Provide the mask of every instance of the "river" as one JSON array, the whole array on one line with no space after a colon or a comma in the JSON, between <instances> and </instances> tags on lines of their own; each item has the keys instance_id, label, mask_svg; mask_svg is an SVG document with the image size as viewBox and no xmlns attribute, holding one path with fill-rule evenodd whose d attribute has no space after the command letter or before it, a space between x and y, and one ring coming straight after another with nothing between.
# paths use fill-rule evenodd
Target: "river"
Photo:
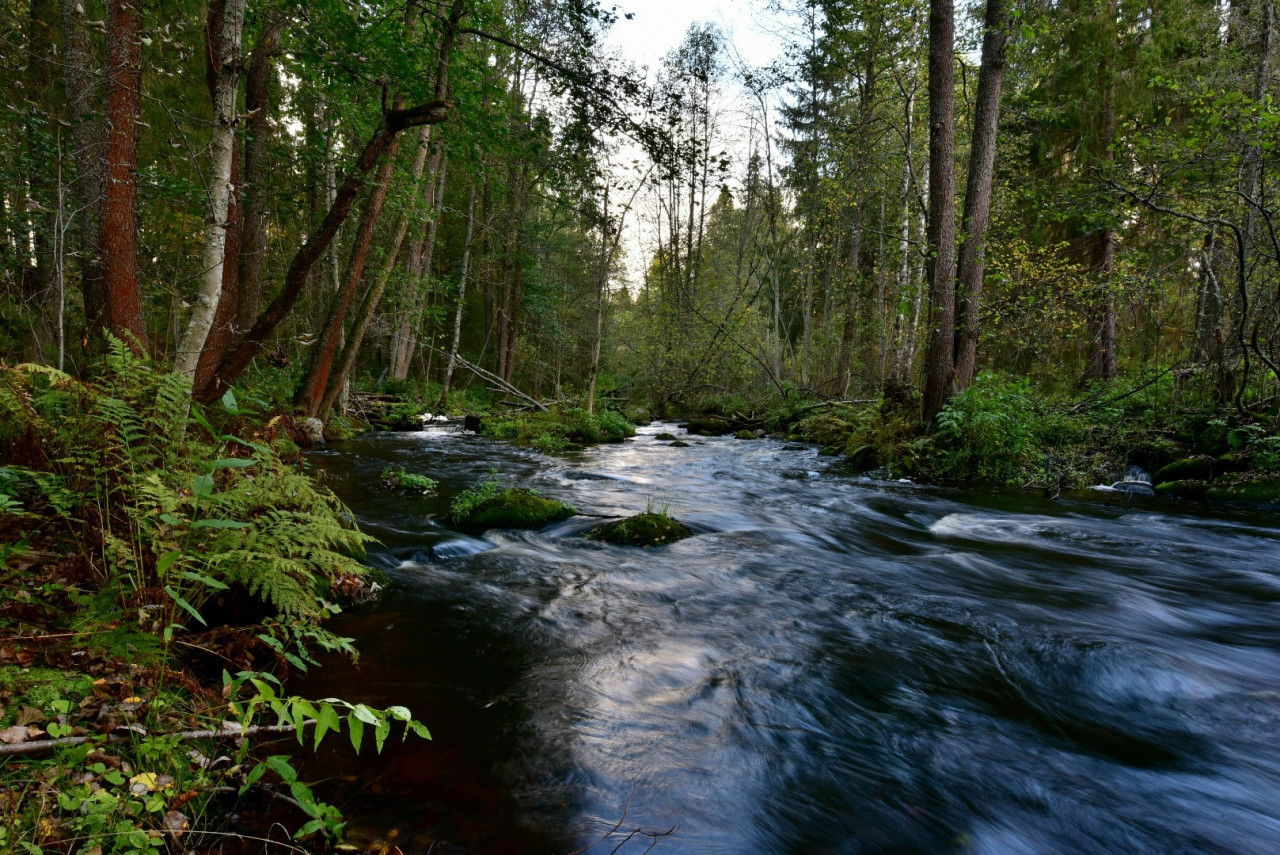
<instances>
[{"instance_id":1,"label":"river","mask_svg":"<svg viewBox=\"0 0 1280 855\"><path fill-rule=\"evenodd\" d=\"M363 658L318 669L299 684L309 694L410 707L435 736L357 757L331 740L306 772L335 781L328 792L369 832L394 832L404 853L569 853L605 838L590 852L729 853L1274 853L1280 850L1280 521L1273 512L1091 495L1050 500L1031 495L925 487L854 476L811 448L772 440L700 439L680 449L654 437L673 425L652 425L628 442L555 456L437 429L356 439L312 455L312 462L381 544L369 557L394 583L381 603L338 617L331 628L355 637ZM597 544L578 535L600 519L581 516L537 532L489 532L482 540L452 532L440 520L452 496L490 471L595 515L628 515L663 506L697 533L673 546L645 550ZM403 498L379 490L377 475L390 463L440 479L436 497Z\"/></svg>"}]
</instances>

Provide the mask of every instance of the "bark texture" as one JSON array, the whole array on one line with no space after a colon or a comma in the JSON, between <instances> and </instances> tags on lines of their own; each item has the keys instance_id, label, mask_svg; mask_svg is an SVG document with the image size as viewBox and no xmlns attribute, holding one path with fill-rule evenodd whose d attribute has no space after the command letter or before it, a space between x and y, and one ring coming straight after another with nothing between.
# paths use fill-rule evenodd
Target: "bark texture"
<instances>
[{"instance_id":1,"label":"bark texture","mask_svg":"<svg viewBox=\"0 0 1280 855\"><path fill-rule=\"evenodd\" d=\"M105 156L106 170L103 195L101 244L107 328L139 355L148 352L148 343L137 264L138 231L136 218L138 134L142 73L142 20L138 0L107 0L107 75L105 97Z\"/></svg>"}]
</instances>

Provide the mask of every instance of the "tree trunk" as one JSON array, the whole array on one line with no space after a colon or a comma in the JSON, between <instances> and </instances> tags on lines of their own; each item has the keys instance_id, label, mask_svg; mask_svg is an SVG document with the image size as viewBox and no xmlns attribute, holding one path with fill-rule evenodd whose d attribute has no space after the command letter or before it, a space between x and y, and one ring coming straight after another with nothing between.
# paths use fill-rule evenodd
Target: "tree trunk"
<instances>
[{"instance_id":1,"label":"tree trunk","mask_svg":"<svg viewBox=\"0 0 1280 855\"><path fill-rule=\"evenodd\" d=\"M217 397L216 389L232 384L247 367L260 350L269 335L290 311L305 287L312 267L322 257L353 205L365 175L379 163L391 143L404 129L445 121L451 108L446 102L434 101L405 110L390 110L384 113L382 120L339 189L320 226L293 257L280 293L260 316L243 340L221 363L213 381L201 389L196 399L207 402Z\"/></svg>"},{"instance_id":2,"label":"tree trunk","mask_svg":"<svg viewBox=\"0 0 1280 855\"><path fill-rule=\"evenodd\" d=\"M105 320L105 294L100 261L102 200L105 161L102 150L104 127L96 118L101 98L96 81L97 64L86 27L83 0L60 0L63 42L64 72L76 175L72 188L79 225L78 262L86 328L83 339L86 347L98 345Z\"/></svg>"},{"instance_id":3,"label":"tree trunk","mask_svg":"<svg viewBox=\"0 0 1280 855\"><path fill-rule=\"evenodd\" d=\"M467 224L458 293L458 301L454 315L453 332L440 401L446 404L450 390L453 374L456 368L460 344L462 321L465 303L467 279L469 272L472 239L474 232L476 187L473 183L470 189L468 206Z\"/></svg>"},{"instance_id":4,"label":"tree trunk","mask_svg":"<svg viewBox=\"0 0 1280 855\"><path fill-rule=\"evenodd\" d=\"M373 235L387 195L399 146L398 136L389 145L386 155L370 193L351 253L345 281L330 307L326 325L315 347L310 366L296 397L296 406L309 416L317 416L321 410L337 350L340 346L349 309L359 285L372 243Z\"/></svg>"},{"instance_id":5,"label":"tree trunk","mask_svg":"<svg viewBox=\"0 0 1280 855\"><path fill-rule=\"evenodd\" d=\"M260 309L263 269L266 258L266 202L269 177L267 154L272 132L270 116L275 68L274 61L288 17L281 6L273 6L267 10L262 30L250 55L246 77L245 106L245 138L241 216L242 242L240 256L238 297L234 324L238 331L248 330L257 317Z\"/></svg>"},{"instance_id":6,"label":"tree trunk","mask_svg":"<svg viewBox=\"0 0 1280 855\"><path fill-rule=\"evenodd\" d=\"M393 233L392 243L378 277L370 287L363 301L318 411L316 415L322 420L326 420L342 389L350 377L368 330L376 313L388 281L396 266L402 245L414 216L415 211L412 203L409 208L399 213ZM431 126L425 126L420 129L418 149L412 166L413 183L415 192L422 177L430 146Z\"/></svg>"},{"instance_id":7,"label":"tree trunk","mask_svg":"<svg viewBox=\"0 0 1280 855\"><path fill-rule=\"evenodd\" d=\"M202 258L202 281L186 330L178 346L173 369L195 380L198 366L221 303L224 329L234 315L235 277L238 273L238 258L228 259L229 213L233 203L233 163L236 148L237 98L246 0L225 0L220 15L211 8L209 18L210 76L216 77L213 89L213 129L207 217ZM224 273L231 274L231 288L224 294ZM216 66L213 54L216 46ZM219 31L215 40L214 29Z\"/></svg>"},{"instance_id":8,"label":"tree trunk","mask_svg":"<svg viewBox=\"0 0 1280 855\"><path fill-rule=\"evenodd\" d=\"M148 343L137 265L138 230L136 222L138 127L141 100L142 60L140 0L107 0L107 77L105 97L105 151L106 171L103 191L101 244L107 328L139 355L147 353Z\"/></svg>"},{"instance_id":9,"label":"tree trunk","mask_svg":"<svg viewBox=\"0 0 1280 855\"><path fill-rule=\"evenodd\" d=\"M989 222L998 134L1001 95L1009 34L1009 14L1006 0L987 0L982 54L974 118L974 128L962 222L964 227L959 259L957 294L957 323L955 353L955 390L962 391L971 385L975 372L985 255L985 241Z\"/></svg>"},{"instance_id":10,"label":"tree trunk","mask_svg":"<svg viewBox=\"0 0 1280 855\"><path fill-rule=\"evenodd\" d=\"M1112 280L1114 271L1115 239L1113 230L1103 228L1090 236L1092 258L1091 269L1101 291L1100 304L1094 309L1093 318L1091 344L1086 371L1086 379L1103 380L1114 378L1117 370L1116 345L1116 320Z\"/></svg>"},{"instance_id":11,"label":"tree trunk","mask_svg":"<svg viewBox=\"0 0 1280 855\"><path fill-rule=\"evenodd\" d=\"M58 250L57 231L61 209L61 186L57 183L59 172L57 148L49 146L58 131L52 88L55 54L53 28L56 18L53 0L31 0L29 11L29 32L27 66L25 77L26 97L30 103L26 131L28 199L37 204L31 212L30 230L34 239L34 268L23 268L24 298L30 312L26 360L45 364L56 357L58 330Z\"/></svg>"},{"instance_id":12,"label":"tree trunk","mask_svg":"<svg viewBox=\"0 0 1280 855\"><path fill-rule=\"evenodd\" d=\"M1097 230L1089 235L1090 269L1100 293L1100 300L1090 314L1090 345L1084 378L1088 380L1108 380L1114 377L1117 369L1115 304L1113 286L1115 247L1115 233L1109 226ZM1112 161L1111 145L1114 138L1116 121L1116 96L1115 69L1108 66L1114 61L1109 59L1100 70L1102 99L1096 159L1104 167ZM1104 31L1113 43L1115 39L1116 0L1109 0Z\"/></svg>"},{"instance_id":13,"label":"tree trunk","mask_svg":"<svg viewBox=\"0 0 1280 855\"><path fill-rule=\"evenodd\" d=\"M929 338L921 418L930 424L952 393L954 369L955 303L954 136L954 12L952 0L930 0L929 31L929 105L930 128L929 151L930 170L928 240Z\"/></svg>"},{"instance_id":14,"label":"tree trunk","mask_svg":"<svg viewBox=\"0 0 1280 855\"><path fill-rule=\"evenodd\" d=\"M447 171L447 161L442 143L437 146L429 167L424 199L426 206L435 210L425 230L426 234L410 250L410 274L407 278L405 304L394 344L391 377L398 380L406 380L416 352L415 325L422 314L423 292L424 286L431 276L436 237L442 212Z\"/></svg>"},{"instance_id":15,"label":"tree trunk","mask_svg":"<svg viewBox=\"0 0 1280 855\"><path fill-rule=\"evenodd\" d=\"M595 336L593 341L587 400L588 415L594 414L594 402L602 348L604 310L609 268L609 193L608 176L606 176L601 213L601 245L596 287L596 305Z\"/></svg>"}]
</instances>

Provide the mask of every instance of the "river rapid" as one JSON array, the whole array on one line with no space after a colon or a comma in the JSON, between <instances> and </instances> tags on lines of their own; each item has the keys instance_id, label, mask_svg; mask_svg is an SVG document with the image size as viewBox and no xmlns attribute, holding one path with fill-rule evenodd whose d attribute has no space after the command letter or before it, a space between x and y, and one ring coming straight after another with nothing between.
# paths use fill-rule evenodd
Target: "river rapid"
<instances>
[{"instance_id":1,"label":"river rapid","mask_svg":"<svg viewBox=\"0 0 1280 855\"><path fill-rule=\"evenodd\" d=\"M601 840L590 852L729 853L1280 853L1280 522L1275 513L1100 495L1060 498L924 487L851 475L811 448L771 440L699 439L680 449L654 437L673 425L652 425L626 443L555 456L441 429L360 438L312 455L312 462L381 544L369 556L393 581L384 601L339 617L331 628L356 638L362 659L319 668L293 688L314 695L409 707L435 736L356 756L333 741L306 769L369 833L395 832L403 852L569 853ZM578 536L599 519L580 516L537 532L490 532L478 539L449 530L441 519L456 492L485 478L492 467L510 484L530 486L594 515L624 515L665 507L697 536L658 550L608 546ZM437 496L405 499L379 490L378 473L390 463L439 479Z\"/></svg>"}]
</instances>

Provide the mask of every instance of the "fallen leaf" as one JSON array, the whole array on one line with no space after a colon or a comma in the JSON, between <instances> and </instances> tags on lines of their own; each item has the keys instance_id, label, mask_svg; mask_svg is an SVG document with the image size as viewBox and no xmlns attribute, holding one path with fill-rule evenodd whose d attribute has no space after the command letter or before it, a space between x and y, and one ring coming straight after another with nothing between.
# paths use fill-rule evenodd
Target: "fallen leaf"
<instances>
[{"instance_id":1,"label":"fallen leaf","mask_svg":"<svg viewBox=\"0 0 1280 855\"><path fill-rule=\"evenodd\" d=\"M20 725L16 725L0 731L0 740L6 744L18 744L28 741L28 727Z\"/></svg>"},{"instance_id":2,"label":"fallen leaf","mask_svg":"<svg viewBox=\"0 0 1280 855\"><path fill-rule=\"evenodd\" d=\"M187 817L179 811L175 810L169 810L164 817L162 824L165 830L173 834L175 838L179 837L189 828L189 822Z\"/></svg>"},{"instance_id":3,"label":"fallen leaf","mask_svg":"<svg viewBox=\"0 0 1280 855\"><path fill-rule=\"evenodd\" d=\"M47 720L43 712L36 708L29 706L24 706L18 714L16 718L16 724L21 725L27 725L35 723L41 723Z\"/></svg>"},{"instance_id":4,"label":"fallen leaf","mask_svg":"<svg viewBox=\"0 0 1280 855\"><path fill-rule=\"evenodd\" d=\"M154 772L144 772L129 778L131 792L137 795L142 795L155 790L159 788L158 777Z\"/></svg>"}]
</instances>

